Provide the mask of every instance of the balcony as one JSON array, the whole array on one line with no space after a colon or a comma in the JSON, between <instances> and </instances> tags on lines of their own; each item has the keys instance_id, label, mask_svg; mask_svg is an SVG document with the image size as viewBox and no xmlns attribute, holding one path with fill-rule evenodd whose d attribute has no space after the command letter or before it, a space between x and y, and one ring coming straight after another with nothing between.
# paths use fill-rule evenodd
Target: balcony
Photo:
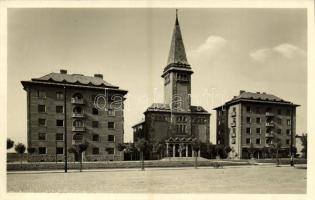
<instances>
[{"instance_id":1,"label":"balcony","mask_svg":"<svg viewBox=\"0 0 315 200\"><path fill-rule=\"evenodd\" d=\"M267 122L266 125L266 127L274 127L274 123L272 122Z\"/></svg>"},{"instance_id":2,"label":"balcony","mask_svg":"<svg viewBox=\"0 0 315 200\"><path fill-rule=\"evenodd\" d=\"M80 113L72 113L72 117L75 118L84 118L84 113L82 112Z\"/></svg>"},{"instance_id":3,"label":"balcony","mask_svg":"<svg viewBox=\"0 0 315 200\"><path fill-rule=\"evenodd\" d=\"M82 99L76 98L71 98L71 103L74 104L82 104L80 105L84 104L84 100L81 98Z\"/></svg>"},{"instance_id":4,"label":"balcony","mask_svg":"<svg viewBox=\"0 0 315 200\"><path fill-rule=\"evenodd\" d=\"M72 129L73 132L84 132L86 130L85 127L77 127L73 126Z\"/></svg>"},{"instance_id":5,"label":"balcony","mask_svg":"<svg viewBox=\"0 0 315 200\"><path fill-rule=\"evenodd\" d=\"M235 127L236 125L236 123L235 122L231 122L231 127Z\"/></svg>"},{"instance_id":6,"label":"balcony","mask_svg":"<svg viewBox=\"0 0 315 200\"><path fill-rule=\"evenodd\" d=\"M266 112L265 116L266 115L268 117L273 117L274 115L274 114L270 112Z\"/></svg>"},{"instance_id":7,"label":"balcony","mask_svg":"<svg viewBox=\"0 0 315 200\"><path fill-rule=\"evenodd\" d=\"M236 116L236 112L233 111L231 114L232 117L235 117Z\"/></svg>"},{"instance_id":8,"label":"balcony","mask_svg":"<svg viewBox=\"0 0 315 200\"><path fill-rule=\"evenodd\" d=\"M274 136L273 132L269 132L271 133L267 133L266 132L265 137L268 138L274 137Z\"/></svg>"}]
</instances>

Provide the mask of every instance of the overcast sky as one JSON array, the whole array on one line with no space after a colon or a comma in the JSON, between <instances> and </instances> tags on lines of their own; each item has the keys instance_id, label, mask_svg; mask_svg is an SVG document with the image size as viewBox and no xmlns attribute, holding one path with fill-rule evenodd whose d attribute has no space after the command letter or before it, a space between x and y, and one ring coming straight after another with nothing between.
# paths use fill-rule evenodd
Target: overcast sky
<instances>
[{"instance_id":1,"label":"overcast sky","mask_svg":"<svg viewBox=\"0 0 315 200\"><path fill-rule=\"evenodd\" d=\"M78 73L92 76L95 73L103 73L105 80L129 91L126 102L125 111L125 141L132 141L132 131L131 126L143 118L143 113L148 106L154 102L163 102L163 81L161 75L167 60L175 18L175 9L9 9L8 16L8 137L26 144L27 129L26 100L26 94L19 81L43 76L51 72L57 72L61 69L67 69L69 73ZM179 19L188 60L194 72L192 76L192 104L202 106L212 113L210 128L211 141L215 143L215 114L212 109L239 94L239 90L267 92L301 105L297 110L297 133L306 132L307 122L307 64L306 60L307 44L307 17L305 9L191 9L179 9Z\"/></svg>"}]
</instances>

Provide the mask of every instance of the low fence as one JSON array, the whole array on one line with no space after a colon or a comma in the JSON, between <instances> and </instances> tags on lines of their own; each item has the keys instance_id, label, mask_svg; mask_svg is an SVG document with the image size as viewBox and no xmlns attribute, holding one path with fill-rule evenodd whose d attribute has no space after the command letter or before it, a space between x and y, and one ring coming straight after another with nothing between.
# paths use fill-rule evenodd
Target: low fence
<instances>
[{"instance_id":1,"label":"low fence","mask_svg":"<svg viewBox=\"0 0 315 200\"><path fill-rule=\"evenodd\" d=\"M64 169L64 163L43 162L39 163L22 163L22 165L19 163L7 163L7 171L30 170L59 170ZM101 169L122 168L140 168L140 161L114 161L112 162L83 162L83 169ZM194 161L145 161L144 164L145 167L190 167L194 166ZM246 165L250 165L250 162L240 162L226 161L220 160L218 161L214 160L209 161L198 161L198 166L209 166L216 167L220 162L220 166L225 166ZM79 169L79 162L68 162L68 169Z\"/></svg>"},{"instance_id":2,"label":"low fence","mask_svg":"<svg viewBox=\"0 0 315 200\"><path fill-rule=\"evenodd\" d=\"M7 163L7 171L32 170L60 170L64 169L64 162L53 163L55 162L44 162L36 163L32 162L30 163L22 163L22 165L19 163ZM202 166L217 167L218 165L223 166L239 166L250 165L260 163L271 163L276 164L276 160L270 159L262 159L258 160L216 160L202 161L198 161L198 166ZM83 169L100 169L123 168L140 168L140 161L110 161L108 162L83 162ZM164 161L153 160L149 161L145 161L144 164L145 167L190 167L194 166L194 161ZM68 162L68 169L79 169L79 162ZM295 164L306 164L308 160L302 159L294 159ZM290 159L280 159L280 164L285 165L290 165Z\"/></svg>"}]
</instances>

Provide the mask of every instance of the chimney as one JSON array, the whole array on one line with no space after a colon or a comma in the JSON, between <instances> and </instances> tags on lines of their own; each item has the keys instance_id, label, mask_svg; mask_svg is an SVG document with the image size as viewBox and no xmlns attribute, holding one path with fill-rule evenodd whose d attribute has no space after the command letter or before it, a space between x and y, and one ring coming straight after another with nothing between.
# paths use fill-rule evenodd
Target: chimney
<instances>
[{"instance_id":1,"label":"chimney","mask_svg":"<svg viewBox=\"0 0 315 200\"><path fill-rule=\"evenodd\" d=\"M94 74L94 77L103 79L103 74Z\"/></svg>"},{"instance_id":2,"label":"chimney","mask_svg":"<svg viewBox=\"0 0 315 200\"><path fill-rule=\"evenodd\" d=\"M240 94L244 93L245 91L244 90L240 90Z\"/></svg>"},{"instance_id":3,"label":"chimney","mask_svg":"<svg viewBox=\"0 0 315 200\"><path fill-rule=\"evenodd\" d=\"M67 74L67 70L63 69L60 69L60 74Z\"/></svg>"}]
</instances>

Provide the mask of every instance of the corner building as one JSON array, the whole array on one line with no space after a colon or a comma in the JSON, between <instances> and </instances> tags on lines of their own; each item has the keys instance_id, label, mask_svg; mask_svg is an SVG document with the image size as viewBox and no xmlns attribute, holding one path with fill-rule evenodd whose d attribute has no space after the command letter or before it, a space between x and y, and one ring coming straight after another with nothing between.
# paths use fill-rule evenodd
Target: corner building
<instances>
[{"instance_id":1,"label":"corner building","mask_svg":"<svg viewBox=\"0 0 315 200\"><path fill-rule=\"evenodd\" d=\"M124 109L123 104L127 91L121 89L105 81L102 74L95 74L94 77L77 74L68 74L66 70L60 70L60 73L51 73L39 78L34 78L29 81L23 81L21 82L27 94L27 147L35 147L35 153L29 157L29 161L64 161L65 150L65 136L68 150L73 144L88 143L88 149L84 154L83 159L87 161L110 160L123 160L123 154L116 149L116 143L123 143L124 137ZM79 159L72 154L68 153L68 160Z\"/></svg>"},{"instance_id":2,"label":"corner building","mask_svg":"<svg viewBox=\"0 0 315 200\"><path fill-rule=\"evenodd\" d=\"M169 53L167 64L163 71L162 76L164 80L164 103L154 103L144 112L145 120L133 126L134 132L134 141L136 141L140 138L145 137L152 145L156 142L163 142L166 146L165 156L170 157L189 157L193 156L192 153L191 142L194 138L198 138L202 142L209 142L210 138L210 113L200 106L191 106L191 76L193 72L187 60L179 23L177 13ZM147 159L151 159L155 158L153 154L149 153L146 156Z\"/></svg>"},{"instance_id":3,"label":"corner building","mask_svg":"<svg viewBox=\"0 0 315 200\"><path fill-rule=\"evenodd\" d=\"M234 97L234 98L223 105L215 108L217 117L216 125L217 129L216 136L217 140L217 144L221 144L225 146L230 146L232 150L230 153L230 157L239 159L242 158L246 159L250 157L250 149L254 147L254 157L259 158L272 157L268 151L268 150L274 143L274 139L276 138L280 139L282 146L282 155L279 156L287 157L290 151L291 145L295 147L296 123L296 107L300 106L297 105L271 94L256 92L257 93L248 92L241 90L239 95Z\"/></svg>"}]
</instances>

